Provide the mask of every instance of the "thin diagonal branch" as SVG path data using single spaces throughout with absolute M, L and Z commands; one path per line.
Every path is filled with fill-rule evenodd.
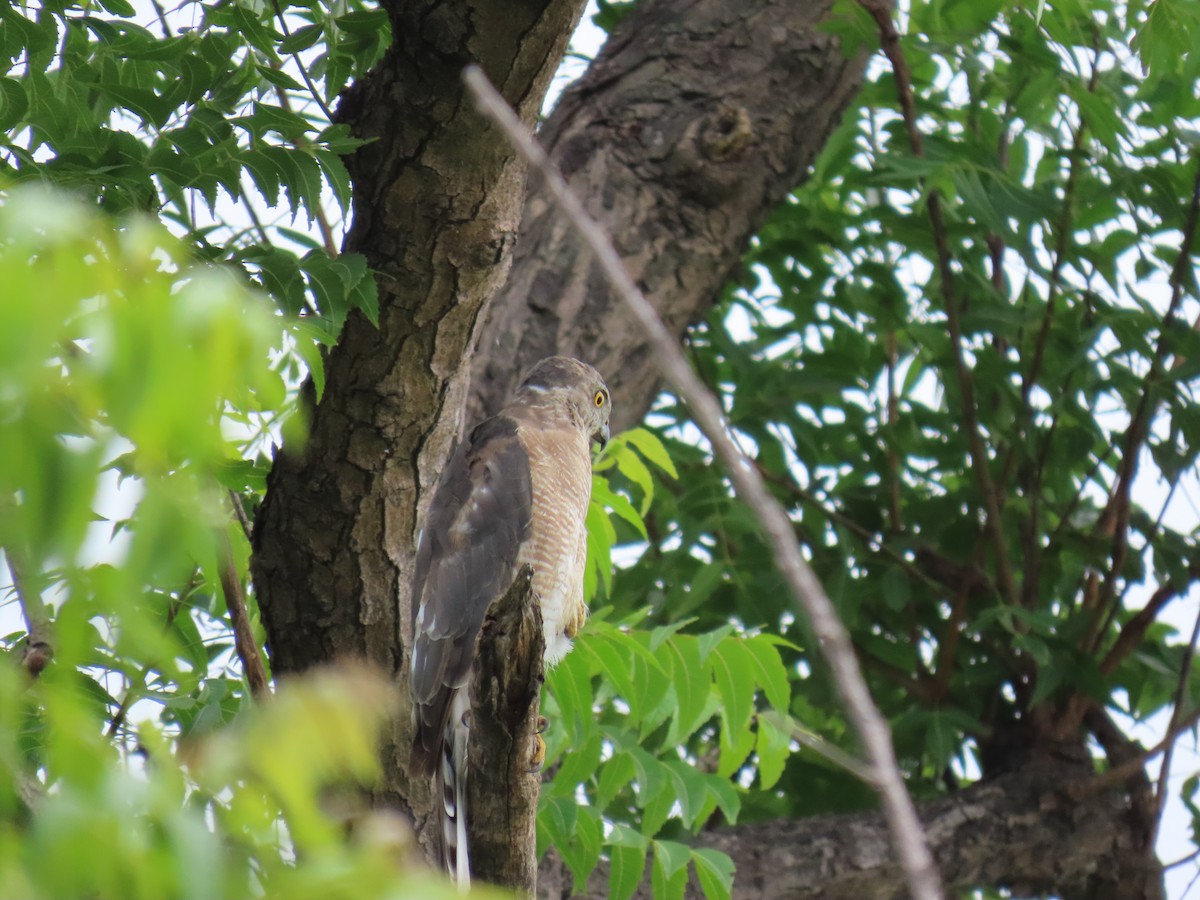
M 1191 636 L 1182 660 L 1179 678 L 1176 688 L 1170 724 L 1167 730 L 1168 734 L 1175 733 L 1180 721 L 1183 717 L 1183 706 L 1188 694 L 1188 688 L 1198 642 L 1200 638 L 1200 613 L 1198 613 Z M 1175 744 L 1173 740 L 1164 749 L 1155 795 L 1156 811 L 1154 822 L 1154 832 L 1149 843 L 1153 846 L 1160 826 L 1168 792 L 1168 781 Z
M 232 553 L 232 549 L 227 532 L 223 528 L 218 531 L 218 575 L 230 617 L 235 639 L 235 650 L 242 664 L 253 698 L 261 700 L 270 694 L 269 681 L 248 615 L 243 587 Z
M 659 370 L 692 411 L 696 423 L 726 467 L 737 494 L 758 519 L 778 567 L 799 611 L 806 616 L 832 673 L 838 694 L 871 762 L 873 786 L 881 798 L 894 845 L 913 896 L 919 900 L 932 900 L 943 897 L 940 879 L 896 761 L 888 726 L 872 701 L 848 635 L 826 593 L 801 554 L 793 533 L 793 523 L 766 487 L 753 464 L 742 455 L 730 437 L 718 401 L 702 386 L 674 339 L 626 271 L 610 240 L 586 211 L 545 154 L 478 68 L 471 66 L 463 75 L 481 110 L 500 127 L 525 160 L 541 174 L 555 202 L 594 255 L 614 292 L 621 298 L 653 344 Z
M 327 121 L 333 122 L 333 115 L 308 73 L 308 68 L 301 59 L 298 53 L 292 53 L 291 57 L 295 63 L 311 97 L 321 110 Z M 273 4 L 277 20 L 286 39 L 292 36 L 283 11 L 279 4 L 277 0 Z M 275 59 L 270 62 L 276 63 Z M 281 89 L 281 100 L 283 93 Z M 286 99 L 284 103 L 286 108 Z
M 940 192 L 935 188 L 928 188 L 926 203 L 936 249 L 937 263 L 961 403 L 967 440 L 986 515 L 986 524 L 995 557 L 998 585 L 1006 603 L 1017 604 L 1017 592 L 1001 522 L 1000 505 L 982 433 L 978 421 L 973 378 L 964 355 L 962 331 L 947 230 L 941 206 Z M 922 135 L 916 124 L 915 102 L 908 68 L 892 18 L 891 6 L 879 0 L 860 0 L 861 5 L 873 16 L 879 29 L 882 50 L 892 64 L 899 100 L 913 155 L 919 158 L 924 156 Z
M 1149 627 L 1168 604 L 1183 593 L 1200 575 L 1200 566 L 1190 566 L 1188 572 L 1188 581 L 1182 585 L 1172 582 L 1162 585 L 1155 590 L 1143 608 L 1124 625 L 1116 641 L 1099 664 L 1099 672 L 1105 676 L 1110 675 L 1124 659 L 1128 657 L 1142 641 Z
M 888 426 L 889 436 L 885 442 L 889 488 L 889 525 L 893 531 L 899 532 L 904 528 L 901 511 L 901 480 L 899 472 L 899 465 L 894 443 L 895 437 L 894 431 L 899 421 L 899 405 L 896 379 L 898 360 L 898 339 L 895 331 L 888 331 L 886 338 L 886 372 L 887 394 L 884 423 Z
M 934 674 L 934 692 L 937 699 L 943 699 L 947 694 L 954 668 L 957 651 L 966 618 L 968 601 L 972 590 L 976 584 L 976 574 L 982 560 L 984 544 L 977 540 L 971 562 L 956 592 L 951 608 L 951 614 L 947 620 L 939 642 Z
M 769 483 L 774 484 L 793 494 L 798 501 L 815 509 L 835 524 L 843 527 L 859 538 L 867 549 L 881 557 L 885 557 L 912 577 L 938 590 L 945 586 L 945 582 L 934 577 L 893 548 L 875 532 L 863 526 L 832 505 L 826 503 L 793 480 L 774 473 L 757 461 L 751 461 L 762 478 Z M 936 556 L 933 561 L 939 565 L 952 566 L 953 562 Z
M 24 562 L 11 545 L 4 550 L 16 597 L 26 624 L 27 635 L 22 654 L 21 663 L 32 678 L 37 678 L 49 663 L 53 655 L 53 646 L 51 638 L 52 627 L 49 612 L 41 597 L 41 591 L 27 579 Z
M 252 542 L 252 525 L 248 518 L 240 496 L 234 490 L 229 490 L 228 494 L 234 514 L 248 542 Z
M 1143 769 L 1150 760 L 1163 753 L 1185 732 L 1200 723 L 1200 706 L 1190 713 L 1180 718 L 1158 744 L 1092 778 L 1066 786 L 1067 794 L 1077 801 L 1123 782 Z

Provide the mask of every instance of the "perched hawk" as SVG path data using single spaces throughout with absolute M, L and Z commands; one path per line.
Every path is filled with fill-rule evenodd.
M 469 884 L 465 799 L 468 692 L 475 642 L 489 605 L 508 590 L 522 564 L 533 568 L 532 589 L 542 612 L 546 666 L 561 660 L 587 615 L 583 594 L 586 544 L 585 519 L 591 493 L 591 441 L 607 442 L 611 399 L 603 378 L 592 367 L 567 357 L 550 357 L 534 365 L 505 409 L 475 428 L 453 456 L 433 496 L 418 546 L 412 595 L 413 621 L 411 676 L 415 729 L 411 768 L 415 774 L 437 778 L 444 802 L 443 851 L 447 867 L 460 886 Z

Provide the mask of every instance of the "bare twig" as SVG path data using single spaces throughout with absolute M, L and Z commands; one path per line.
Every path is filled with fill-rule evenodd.
M 1115 642 L 1098 666 L 1100 673 L 1105 676 L 1110 675 L 1117 667 L 1142 641 L 1147 631 L 1166 605 L 1187 590 L 1191 583 L 1200 576 L 1200 566 L 1191 566 L 1188 571 L 1188 581 L 1182 585 L 1174 582 L 1169 582 L 1157 588 L 1141 610 L 1130 619 L 1122 628 Z
M 269 682 L 257 643 L 254 637 L 246 606 L 242 584 L 238 574 L 227 532 L 223 528 L 218 531 L 218 574 L 234 633 L 236 652 L 241 662 L 253 697 L 258 701 L 269 695 Z
M 930 219 L 945 310 L 969 451 L 986 513 L 986 525 L 995 558 L 998 585 L 1005 602 L 1016 606 L 1017 595 L 1010 558 L 1001 523 L 1000 505 L 983 436 L 979 427 L 973 379 L 964 354 L 963 339 L 948 236 L 942 209 L 940 192 L 935 188 L 929 188 L 926 205 Z M 924 156 L 923 139 L 916 122 L 915 103 L 909 71 L 892 18 L 892 5 L 882 0 L 860 0 L 860 4 L 873 16 L 879 29 L 882 50 L 892 65 L 899 100 L 913 155 L 919 158 Z
M 296 64 L 311 97 L 321 110 L 327 121 L 333 122 L 333 115 L 308 73 L 308 68 L 300 58 L 298 53 L 291 53 L 291 57 Z M 286 39 L 291 37 L 291 32 L 279 2 L 275 0 L 273 4 L 277 19 L 280 23 L 281 29 Z M 270 62 L 276 63 L 275 59 Z M 284 103 L 286 108 L 286 99 Z
M 553 198 L 595 257 L 615 293 L 622 299 L 653 345 L 659 369 L 690 409 L 699 427 L 725 465 L 736 492 L 757 517 L 774 555 L 774 559 L 799 610 L 806 616 L 833 675 L 835 686 L 870 761 L 873 787 L 879 793 L 895 847 L 912 895 L 920 900 L 943 897 L 941 883 L 918 818 L 897 765 L 887 724 L 872 701 L 847 633 L 826 593 L 799 551 L 787 513 L 773 498 L 753 465 L 739 451 L 729 435 L 718 401 L 700 383 L 676 342 L 629 275 L 607 236 L 591 217 L 509 107 L 476 66 L 470 66 L 463 75 L 482 112 L 494 121 L 531 166 L 541 173 Z
M 1176 688 L 1170 724 L 1167 730 L 1168 734 L 1174 732 L 1183 716 L 1183 706 L 1188 694 L 1188 689 L 1198 642 L 1200 638 L 1200 613 L 1198 613 L 1191 636 L 1182 660 L 1179 678 Z M 1163 757 L 1160 769 L 1155 796 L 1156 812 L 1153 825 L 1154 832 L 1148 842 L 1149 847 L 1155 845 L 1157 834 L 1160 827 L 1167 796 L 1169 776 L 1175 744 L 1172 740 L 1163 750 Z
M 234 491 L 231 488 L 228 492 L 234 514 L 248 542 L 252 541 L 252 526 L 248 518 L 240 496 Z
M 23 561 L 11 545 L 4 550 L 16 597 L 26 624 L 27 633 L 21 663 L 32 678 L 37 678 L 49 663 L 53 655 L 50 614 L 41 598 L 41 590 L 28 582 Z
M 1158 744 L 1090 779 L 1068 786 L 1068 792 L 1073 799 L 1077 800 L 1125 781 L 1142 770 L 1149 761 L 1166 751 L 1183 733 L 1197 725 L 1200 720 L 1200 707 L 1178 720 Z
M 895 449 L 895 428 L 899 420 L 899 406 L 896 379 L 896 371 L 898 363 L 898 339 L 895 331 L 888 331 L 886 338 L 886 371 L 887 393 L 885 420 L 889 432 L 888 439 L 885 443 L 889 482 L 889 524 L 892 530 L 899 532 L 904 527 L 901 512 L 901 482 L 898 459 Z
M 1164 872 L 1166 872 L 1195 861 L 1200 855 L 1200 847 L 1185 856 L 1172 862 L 1164 864 L 1162 867 Z
M 328 122 L 334 121 L 332 112 L 321 96 L 319 91 L 308 73 L 308 68 L 300 58 L 299 53 L 292 53 L 291 56 L 297 67 L 311 98 L 317 105 Z M 333 229 L 329 222 L 324 210 L 318 202 L 316 209 L 309 209 L 319 227 L 326 252 L 335 258 L 339 253 Z M 285 39 L 291 37 L 291 32 L 279 2 L 275 0 L 274 9 Z M 276 85 L 276 91 L 281 107 L 291 113 L 290 101 L 286 88 Z M 279 62 L 272 56 L 267 62 L 272 68 L 281 69 Z M 302 139 L 296 142 L 298 147 L 307 144 L 306 140 Z
M 826 503 L 791 479 L 778 475 L 753 459 L 753 464 L 763 479 L 792 493 L 798 501 L 815 509 L 835 524 L 845 528 L 861 540 L 866 549 L 882 557 L 886 557 L 912 577 L 925 583 L 936 590 L 941 590 L 946 584 L 911 561 L 891 546 L 877 533 L 863 526 L 835 507 Z M 954 564 L 937 556 L 934 562 Z

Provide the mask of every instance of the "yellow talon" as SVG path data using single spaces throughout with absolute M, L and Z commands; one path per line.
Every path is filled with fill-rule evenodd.
M 538 773 L 542 768 L 544 764 L 546 755 L 546 746 L 540 732 L 534 734 L 534 746 L 530 762 L 530 773 Z

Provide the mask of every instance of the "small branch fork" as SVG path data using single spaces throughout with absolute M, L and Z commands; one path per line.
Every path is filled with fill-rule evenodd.
M 788 515 L 771 495 L 754 465 L 740 451 L 727 431 L 720 405 L 697 378 L 675 340 L 630 277 L 606 234 L 588 214 L 544 153 L 477 66 L 466 69 L 463 77 L 482 112 L 498 125 L 523 158 L 542 175 L 556 203 L 594 255 L 615 293 L 621 298 L 653 344 L 660 371 L 691 410 L 696 423 L 726 467 L 737 494 L 758 519 L 778 567 L 798 609 L 807 618 L 832 673 L 841 702 L 860 739 L 869 762 L 872 786 L 879 793 L 892 837 L 911 895 L 918 900 L 939 900 L 945 895 L 918 817 L 904 785 L 891 742 L 888 726 L 872 701 L 848 635 L 826 593 L 799 551 Z

